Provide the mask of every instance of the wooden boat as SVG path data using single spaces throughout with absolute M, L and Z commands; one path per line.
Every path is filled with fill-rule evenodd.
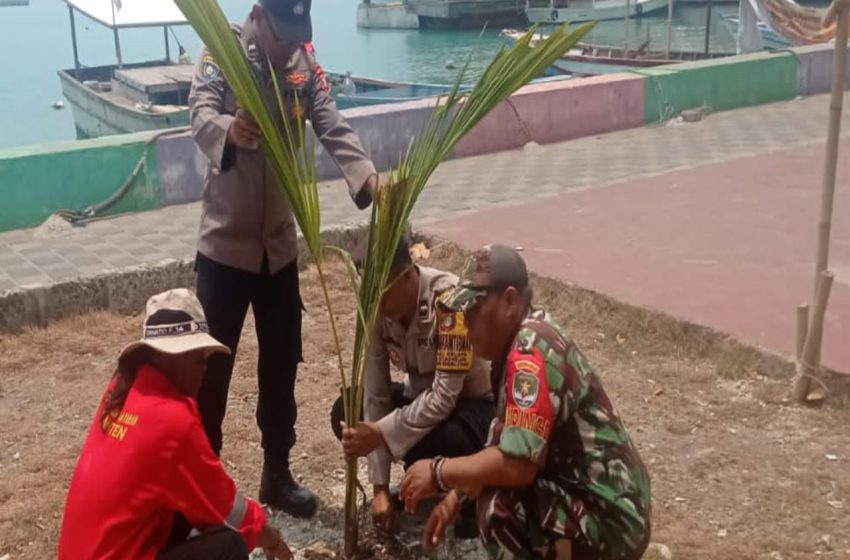
M 177 64 L 171 61 L 169 27 L 187 24 L 186 20 L 172 0 L 123 0 L 119 3 L 111 0 L 65 0 L 69 10 L 75 67 L 58 71 L 63 91 L 71 106 L 79 139 L 113 134 L 143 131 L 189 125 L 187 101 L 195 66 L 189 64 Z M 76 38 L 75 13 L 81 13 L 113 31 L 117 64 L 84 68 L 79 59 Z M 119 29 L 161 26 L 164 34 L 166 56 L 162 59 L 132 64 L 124 64 L 121 51 Z
M 358 77 L 353 77 L 349 74 L 328 73 L 328 78 L 331 85 L 331 93 L 334 98 L 339 109 L 346 109 L 365 106 L 411 101 L 445 94 L 451 91 L 452 85 L 428 84 L 397 82 Z
M 395 103 L 418 100 L 447 94 L 452 90 L 453 85 L 428 84 L 396 82 L 367 78 L 354 77 L 349 74 L 328 73 L 328 78 L 331 85 L 331 93 L 335 100 L 338 108 L 343 109 L 391 103 Z M 556 76 L 537 78 L 531 83 L 538 83 L 563 80 L 569 77 L 562 74 Z M 461 86 L 461 92 L 470 90 L 472 86 Z
M 189 124 L 189 114 L 187 101 L 194 69 L 194 65 L 179 65 L 161 61 L 129 65 L 119 68 L 112 66 L 87 67 L 79 69 L 65 69 L 58 72 L 64 95 L 69 102 L 73 113 L 78 138 L 90 138 L 108 135 L 185 126 Z
M 787 48 L 794 45 L 792 43 L 781 36 L 766 23 L 759 21 L 757 25 L 759 33 L 762 39 L 762 43 L 765 49 L 778 49 Z M 740 19 L 736 16 L 729 16 L 721 14 L 721 20 L 733 36 L 737 36 L 737 32 Z
M 522 7 L 518 0 L 403 0 L 407 12 L 414 14 L 418 17 L 420 28 L 467 28 L 480 29 L 485 26 L 497 27 L 522 24 L 524 17 Z
M 668 55 L 665 51 L 651 50 L 644 45 L 624 52 L 622 47 L 607 46 L 584 43 L 579 43 L 576 47 L 568 51 L 547 70 L 547 75 L 568 74 L 579 76 L 588 76 L 629 71 L 638 68 L 644 68 L 689 61 L 711 59 L 734 55 L 735 53 L 721 53 L 711 52 L 707 54 L 702 51 L 671 51 Z M 525 33 L 514 30 L 503 30 L 502 35 L 508 42 L 513 43 Z
M 624 19 L 626 12 L 626 0 L 526 0 L 525 12 L 529 23 L 535 24 L 561 24 L 569 22 L 574 23 L 589 21 L 612 20 Z M 664 9 L 668 8 L 668 0 L 634 0 L 629 3 L 629 18 L 637 18 Z
M 122 0 L 119 7 L 111 0 L 64 0 L 69 8 L 75 64 L 74 68 L 58 70 L 63 92 L 73 111 L 78 138 L 83 138 L 184 126 L 189 125 L 188 97 L 194 72 L 194 65 L 173 63 L 170 54 L 169 27 L 188 23 L 172 0 Z M 448 93 L 452 89 L 451 85 L 393 82 L 328 73 L 339 109 L 416 100 Z M 117 65 L 85 67 L 79 63 L 76 40 L 75 12 L 82 13 L 114 31 Z M 132 27 L 163 27 L 165 42 L 165 59 L 129 64 L 123 63 L 118 30 Z

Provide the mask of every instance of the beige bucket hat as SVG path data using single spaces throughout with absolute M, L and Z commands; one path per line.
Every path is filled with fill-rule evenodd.
M 147 303 L 142 339 L 130 344 L 123 349 L 119 357 L 142 347 L 148 347 L 160 352 L 175 355 L 203 349 L 207 355 L 219 352 L 230 354 L 229 348 L 210 336 L 206 319 L 200 302 L 190 290 L 180 288 L 171 290 L 152 296 Z

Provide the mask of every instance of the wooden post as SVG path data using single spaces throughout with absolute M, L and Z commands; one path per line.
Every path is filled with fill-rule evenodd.
M 820 366 L 821 345 L 824 317 L 833 279 L 832 274 L 828 272 L 831 223 L 837 167 L 845 75 L 848 34 L 850 23 L 850 7 L 847 0 L 835 0 L 828 9 L 823 21 L 824 26 L 830 25 L 837 18 L 838 22 L 836 32 L 827 144 L 822 184 L 820 217 L 818 227 L 818 239 L 815 274 L 814 305 L 803 350 L 797 364 L 797 374 L 794 390 L 794 398 L 802 404 L 808 399 L 811 383 L 811 375 L 817 372 Z M 798 309 L 798 320 L 801 313 Z
M 670 56 L 672 39 L 672 27 L 673 5 L 673 0 L 668 0 L 668 10 L 667 33 L 667 40 L 666 57 L 669 61 Z
M 796 350 L 795 356 L 798 362 L 800 362 L 802 358 L 804 348 L 808 330 L 809 314 L 809 305 L 804 303 L 798 306 L 797 321 L 797 327 Z
M 828 127 L 827 144 L 822 186 L 821 209 L 818 231 L 818 243 L 815 276 L 816 285 L 821 272 L 828 269 L 831 222 L 838 157 L 839 140 L 843 107 L 843 97 L 845 78 L 848 36 L 848 5 L 846 0 L 836 0 L 829 9 L 824 19 L 824 25 L 830 25 L 836 16 L 838 20 L 835 42 L 829 123 Z
M 80 69 L 76 31 L 74 9 L 70 4 L 68 5 L 70 20 L 71 30 L 73 51 L 75 67 L 75 77 L 78 81 L 80 77 L 79 73 Z
M 114 40 L 116 56 L 118 61 L 118 67 L 123 69 L 123 60 L 122 56 L 120 43 L 118 29 L 117 27 L 113 27 Z
M 850 5 L 847 0 L 835 0 L 830 6 L 823 20 L 824 27 L 829 26 L 837 19 L 837 23 L 833 63 L 833 69 L 827 142 L 822 184 L 820 217 L 818 227 L 818 240 L 815 272 L 814 307 L 801 359 L 797 365 L 797 376 L 794 389 L 794 396 L 798 403 L 805 403 L 809 396 L 811 375 L 817 372 L 820 366 L 821 345 L 824 317 L 833 278 L 832 274 L 828 272 L 831 225 L 838 157 L 848 41 L 848 27 L 850 27 Z
M 630 12 L 630 0 L 626 0 L 625 7 L 625 17 L 624 42 L 624 46 L 623 57 L 626 58 L 628 57 L 629 45 L 629 34 Z
M 165 55 L 166 53 L 165 59 L 170 62 L 170 45 L 168 31 L 168 27 L 164 25 L 163 29 L 164 33 L 165 49 Z
M 710 45 L 711 16 L 712 12 L 712 0 L 708 0 L 707 6 L 706 17 L 705 45 L 704 50 L 706 55 L 709 53 Z M 740 0 L 745 1 L 747 0 Z
M 111 2 L 112 14 L 112 26 L 114 41 L 115 50 L 119 68 L 123 68 L 123 62 L 121 50 L 120 43 L 118 28 L 116 23 L 116 19 L 115 8 L 116 10 L 115 2 Z
M 820 368 L 819 355 L 822 339 L 825 313 L 833 281 L 833 274 L 825 270 L 820 276 L 815 296 L 815 302 L 805 343 L 799 360 L 796 365 L 796 377 L 794 391 L 794 399 L 800 403 L 805 403 L 809 395 L 811 383 L 811 376 L 816 375 Z M 801 314 L 798 307 L 798 318 Z

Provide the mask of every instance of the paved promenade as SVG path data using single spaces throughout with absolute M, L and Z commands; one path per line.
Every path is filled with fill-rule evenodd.
M 648 127 L 549 145 L 447 162 L 436 172 L 414 215 L 414 225 L 470 248 L 490 240 L 523 245 L 532 270 L 724 331 L 778 353 L 789 355 L 793 349 L 795 305 L 812 297 L 813 265 L 828 98 L 819 97 L 716 114 L 699 123 Z M 193 256 L 200 211 L 197 203 L 100 221 L 57 234 L 33 229 L 0 233 L 0 295 L 113 272 L 124 268 Z M 836 275 L 825 337 L 824 363 L 850 373 L 850 287 L 850 177 L 840 168 L 834 219 L 832 267 Z M 322 185 L 323 225 L 332 226 L 365 221 L 367 215 L 356 211 L 341 182 Z M 850 119 L 842 149 L 850 154 Z

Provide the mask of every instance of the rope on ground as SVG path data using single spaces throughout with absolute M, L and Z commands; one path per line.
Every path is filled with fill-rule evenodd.
M 826 395 L 830 393 L 829 387 L 822 381 L 822 368 L 813 365 L 799 358 L 798 364 L 802 371 L 798 373 L 798 377 L 807 378 L 817 383 L 823 390 Z
M 143 170 L 147 170 L 147 159 L 151 148 L 157 140 L 163 137 L 187 131 L 190 127 L 182 127 L 158 132 L 146 140 L 143 152 L 133 169 L 123 182 L 119 188 L 102 201 L 81 210 L 59 209 L 52 214 L 64 219 L 76 227 L 100 218 L 100 214 L 115 205 L 128 193 Z

